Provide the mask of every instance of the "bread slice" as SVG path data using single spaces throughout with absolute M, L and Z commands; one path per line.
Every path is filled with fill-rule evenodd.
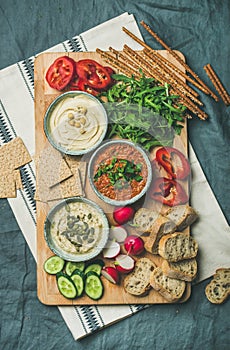
M 163 215 L 166 217 L 170 220 L 171 220 L 175 223 L 177 228 L 175 229 L 178 231 L 182 231 L 186 228 L 193 224 L 197 219 L 198 215 L 194 208 L 193 208 L 187 204 L 188 205 L 181 205 L 173 207 L 166 211 L 167 212 Z
M 162 236 L 174 232 L 176 228 L 175 224 L 172 221 L 165 217 L 161 216 L 159 216 L 155 221 L 152 227 L 151 228 L 149 236 L 146 240 L 145 243 L 145 249 L 149 252 L 153 254 L 158 254 L 158 248 L 159 242 Z
M 157 291 L 166 299 L 170 302 L 175 302 L 179 300 L 180 300 L 184 293 L 186 286 L 186 285 L 185 281 L 180 280 L 168 277 L 164 275 L 162 269 L 158 267 L 152 271 L 150 278 L 150 283 L 153 288 Z
M 136 263 L 133 272 L 126 277 L 125 276 L 124 283 L 124 287 L 125 291 L 133 295 L 138 296 L 143 296 L 147 294 L 151 287 L 150 284 L 150 275 L 152 271 L 156 268 L 156 266 L 150 259 L 146 258 L 140 258 Z
M 164 260 L 161 266 L 163 273 L 167 276 L 171 278 L 174 278 L 190 282 L 196 277 L 197 271 L 197 263 L 195 258 L 191 259 L 188 259 L 176 262 L 170 262 L 166 260 Z
M 151 228 L 155 221 L 159 216 L 160 215 L 161 216 L 158 212 L 144 208 L 140 208 L 135 214 L 133 219 L 133 223 L 134 225 L 138 231 L 142 231 L 142 233 L 146 234 L 150 233 Z
M 216 304 L 220 304 L 224 302 L 228 297 L 230 294 L 230 268 L 219 268 L 221 269 L 217 269 L 215 274 L 214 274 L 213 278 L 210 283 L 206 286 L 205 291 L 206 296 L 210 302 Z
M 198 250 L 198 245 L 194 238 L 191 236 L 181 232 L 174 232 L 174 233 L 166 235 L 161 238 L 159 242 L 159 255 L 170 262 L 175 262 L 186 259 L 190 259 L 196 257 Z

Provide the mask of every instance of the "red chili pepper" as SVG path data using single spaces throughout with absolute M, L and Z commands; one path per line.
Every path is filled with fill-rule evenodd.
M 79 60 L 76 64 L 76 69 L 78 76 L 86 82 L 88 86 L 93 88 L 94 89 L 98 90 L 102 90 L 111 85 L 112 81 L 110 74 L 107 69 L 95 61 L 90 59 L 82 59 L 84 60 Z
M 156 179 L 153 183 L 153 185 L 150 190 L 150 197 L 153 199 L 170 207 L 187 203 L 189 198 L 182 186 L 179 183 L 172 179 L 169 179 L 161 177 Z
M 57 58 L 49 68 L 46 74 L 46 79 L 49 85 L 53 88 L 59 90 L 59 91 L 64 89 L 69 83 L 73 77 L 75 73 L 75 61 L 69 57 L 67 56 L 64 56 Z
M 163 147 L 159 149 L 158 149 L 156 153 L 156 158 L 157 162 L 161 165 L 170 176 L 173 179 L 179 179 L 183 180 L 184 179 L 189 175 L 190 171 L 190 166 L 188 161 L 184 155 L 178 150 L 172 147 Z

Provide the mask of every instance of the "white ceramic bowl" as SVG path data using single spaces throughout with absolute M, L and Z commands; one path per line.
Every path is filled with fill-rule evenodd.
M 103 140 L 106 134 L 108 126 L 108 121 L 107 114 L 101 102 L 95 97 L 85 92 L 77 91 L 69 91 L 60 95 L 51 103 L 46 112 L 44 119 L 44 131 L 49 142 L 58 150 L 63 153 L 71 155 L 82 155 L 87 153 L 98 147 Z
M 73 197 L 61 201 L 56 206 L 51 209 L 46 218 L 44 225 L 44 233 L 45 239 L 50 249 L 57 255 L 65 260 L 74 262 L 85 261 L 89 260 L 97 256 L 105 246 L 107 242 L 109 234 L 109 224 L 106 216 L 102 209 L 94 202 L 88 199 L 81 197 Z M 89 250 L 82 252 L 74 251 L 80 247 L 75 245 L 66 238 L 66 233 L 67 231 L 71 240 L 82 238 L 81 239 L 83 249 L 88 248 L 88 241 L 85 242 L 82 232 L 78 235 L 76 227 L 69 229 L 71 217 L 78 218 L 79 227 L 80 225 L 87 223 L 89 231 L 93 226 L 95 230 L 95 235 L 99 232 L 98 237 Z M 94 219 L 82 218 L 84 210 L 87 216 L 89 211 L 94 214 L 97 215 L 98 221 Z M 57 236 L 57 227 L 59 233 Z M 66 221 L 67 215 L 69 219 Z M 93 224 L 91 224 L 91 220 L 93 220 Z
M 151 183 L 152 179 L 152 169 L 150 160 L 146 151 L 142 147 L 127 140 L 123 139 L 117 140 L 112 140 L 105 142 L 94 151 L 90 159 L 88 169 L 88 175 L 91 187 L 100 199 L 109 204 L 116 206 L 123 206 L 131 204 L 135 202 L 141 198 L 145 194 L 149 187 Z M 97 160 L 100 154 L 104 154 L 108 147 L 120 147 L 127 146 L 134 149 L 133 151 L 137 152 L 142 159 L 145 164 L 147 171 L 146 182 L 144 188 L 136 195 L 127 199 L 123 200 L 112 199 L 102 194 L 96 187 L 94 182 L 95 168 L 95 164 L 97 164 Z M 119 153 L 119 149 L 117 152 Z M 116 156 L 116 154 L 113 155 Z

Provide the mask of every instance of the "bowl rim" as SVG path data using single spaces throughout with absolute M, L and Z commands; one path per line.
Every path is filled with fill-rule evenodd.
M 95 202 L 87 198 L 80 196 L 74 196 L 76 197 L 71 197 L 64 199 L 59 202 L 52 208 L 51 208 L 46 217 L 44 224 L 44 234 L 45 240 L 48 246 L 54 254 L 58 256 L 67 261 L 76 262 L 87 261 L 99 255 L 105 246 L 109 238 L 109 223 L 107 217 L 104 212 L 102 208 Z M 96 249 L 89 253 L 81 254 L 77 254 L 69 253 L 65 251 L 61 248 L 56 245 L 51 237 L 49 230 L 51 224 L 51 220 L 54 214 L 61 208 L 65 205 L 72 202 L 82 202 L 86 203 L 90 205 L 95 209 L 96 209 L 101 216 L 103 220 L 103 232 L 102 237 L 99 242 L 97 249 Z
M 108 128 L 108 118 L 106 110 L 103 105 L 103 103 L 99 101 L 96 97 L 88 93 L 83 91 L 78 90 L 80 91 L 71 90 L 63 93 L 55 98 L 48 107 L 45 113 L 43 124 L 44 131 L 47 138 L 51 145 L 59 151 L 65 154 L 76 156 L 74 155 L 83 155 L 90 152 L 99 146 L 103 140 L 107 132 Z M 98 141 L 91 147 L 87 149 L 78 151 L 76 150 L 69 150 L 55 142 L 56 141 L 52 138 L 48 129 L 48 124 L 51 111 L 52 112 L 56 105 L 60 101 L 65 98 L 69 96 L 75 96 L 78 95 L 84 95 L 93 100 L 97 102 L 99 107 L 102 109 L 104 116 L 105 121 L 104 123 L 105 127 L 103 132 Z
M 116 206 L 124 206 L 135 203 L 137 201 L 146 193 L 150 186 L 152 181 L 152 168 L 150 159 L 146 150 L 138 144 L 136 144 L 133 142 L 126 139 L 110 139 L 112 140 L 107 140 L 102 143 L 91 156 L 89 161 L 88 168 L 88 176 L 91 187 L 99 198 L 105 202 L 105 203 Z M 116 144 L 119 143 L 127 144 L 133 147 L 140 152 L 144 159 L 146 163 L 148 171 L 148 174 L 145 187 L 144 187 L 140 193 L 133 197 L 127 200 L 120 201 L 112 199 L 101 194 L 96 188 L 92 179 L 92 169 L 91 169 L 95 158 L 102 149 L 105 148 L 111 144 Z

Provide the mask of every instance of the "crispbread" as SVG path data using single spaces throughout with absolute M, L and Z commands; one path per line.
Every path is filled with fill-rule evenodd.
M 165 276 L 162 271 L 161 267 L 156 267 L 158 268 L 154 269 L 150 276 L 150 283 L 153 288 L 157 291 L 166 299 L 170 302 L 175 302 L 179 300 L 180 300 L 184 293 L 186 287 L 186 283 L 183 281 Z
M 2 172 L 1 170 L 0 175 L 0 198 L 15 198 L 16 196 L 16 181 L 15 172 L 13 171 L 9 173 L 7 172 Z
M 32 160 L 30 155 L 23 141 L 20 137 L 16 137 L 16 138 L 0 147 L 0 164 L 4 169 L 5 170 L 14 170 L 28 163 Z
M 36 165 L 36 178 L 37 186 L 41 187 L 40 186 L 39 182 L 45 183 L 47 187 L 52 187 L 67 179 L 73 175 L 73 174 L 70 168 L 60 152 L 47 143 L 46 146 L 42 151 L 39 156 L 35 161 Z
M 151 287 L 150 284 L 150 275 L 152 271 L 156 268 L 156 266 L 150 259 L 146 258 L 140 258 L 136 263 L 133 272 L 127 276 L 124 280 L 124 287 L 125 291 L 133 295 L 138 296 L 142 296 L 146 295 Z

